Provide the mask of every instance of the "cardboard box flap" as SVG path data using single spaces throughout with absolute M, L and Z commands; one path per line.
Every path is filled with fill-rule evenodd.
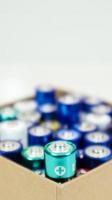
M 3 198 L 0 200 L 39 200 L 56 200 L 56 192 L 57 192 L 55 183 L 49 180 L 38 175 L 33 174 L 31 171 L 24 168 L 10 161 L 5 159 L 2 157 L 0 157 L 0 181 L 1 179 L 0 188 L 0 196 Z
M 59 196 L 58 200 L 80 200 L 112 200 L 112 161 L 109 162 L 95 169 L 80 177 L 62 185 L 62 189 L 60 190 L 59 191 Z

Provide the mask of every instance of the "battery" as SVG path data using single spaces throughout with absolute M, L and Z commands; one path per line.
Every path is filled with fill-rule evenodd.
M 26 123 L 28 129 L 29 128 L 35 126 L 39 124 L 41 119 L 41 113 L 37 111 L 35 111 L 31 112 L 21 113 L 18 117 L 18 119 Z
M 21 154 L 22 156 L 22 165 L 32 170 L 32 171 L 36 171 L 38 169 L 43 169 L 44 167 L 44 150 L 42 146 L 37 146 L 38 145 L 34 146 L 31 146 L 24 149 L 23 150 Z
M 108 115 L 102 115 L 91 113 L 87 114 L 86 114 L 84 118 L 85 121 L 92 124 L 96 125 L 96 127 L 100 130 L 107 130 L 111 123 L 111 117 Z
M 81 134 L 73 129 L 59 129 L 61 130 L 57 131 L 56 136 L 56 140 L 62 140 L 69 141 L 75 144 L 77 147 L 78 149 L 80 147 L 81 139 Z
M 93 124 L 86 122 L 82 121 L 81 123 L 77 124 L 76 124 L 72 127 L 83 136 L 81 137 L 83 137 L 88 133 L 95 132 L 97 129 L 97 127 Z
M 56 92 L 54 88 L 52 86 L 48 85 L 41 85 L 37 87 L 35 97 L 38 104 L 41 105 L 48 103 L 54 104 L 56 101 Z
M 77 149 L 77 168 L 81 168 L 84 167 L 84 150 L 82 149 Z
M 42 115 L 42 119 L 45 120 L 52 120 L 56 119 L 57 114 L 57 110 L 55 105 L 53 104 L 47 104 L 49 103 L 45 104 L 41 106 L 40 107 L 40 111 Z
M 77 170 L 77 172 L 76 176 L 78 177 L 86 174 L 89 170 L 82 168 L 81 168 Z
M 45 147 L 45 172 L 47 177 L 57 182 L 58 182 L 62 183 L 71 179 L 75 176 L 76 172 L 76 147 L 73 143 L 64 141 L 55 141 L 48 143 Z
M 96 97 L 92 96 L 87 96 L 89 97 L 85 97 L 83 100 L 83 111 L 87 112 L 91 112 L 91 109 L 95 107 L 95 106 L 99 106 L 99 105 L 103 104 L 103 101 L 100 99 Z
M 110 148 L 105 146 L 95 145 L 91 145 L 93 146 L 86 147 L 84 151 L 84 153 L 85 167 L 88 169 L 92 169 L 112 159 L 112 153 Z
M 108 133 L 101 131 L 97 131 L 95 132 L 86 134 L 84 140 L 84 145 L 85 147 L 91 145 L 102 145 L 106 146 L 111 147 L 111 137 Z
M 59 121 L 55 120 L 47 120 L 45 121 L 44 121 L 40 124 L 43 126 L 50 129 L 54 132 L 59 130 L 61 127 L 61 125 Z
M 76 97 L 72 95 L 66 95 L 64 96 L 59 98 L 58 101 L 58 110 L 57 108 L 58 112 L 58 115 L 59 121 L 63 124 L 70 126 L 74 124 L 74 123 L 78 123 L 79 121 L 79 116 L 80 108 L 81 104 L 80 99 L 79 97 Z
M 0 126 L 0 139 L 1 141 L 6 140 L 13 140 L 20 141 L 25 148 L 27 144 L 27 127 L 25 123 L 20 120 L 13 120 L 11 121 L 6 121 L 1 123 Z
M 15 102 L 14 108 L 17 115 L 18 116 L 21 114 L 25 113 L 29 112 L 27 113 L 32 112 L 38 110 L 38 106 L 36 102 L 37 101 L 31 100 L 26 100 L 24 101 L 20 101 L 16 103 Z
M 91 109 L 91 112 L 101 115 L 106 115 L 104 114 L 109 115 L 112 117 L 112 107 L 110 105 L 104 104 L 105 105 L 100 105 L 96 106 Z
M 41 126 L 36 126 L 28 130 L 28 144 L 31 145 L 41 145 L 43 146 L 52 140 L 52 130 L 49 129 Z
M 15 120 L 16 118 L 16 114 L 13 108 L 11 107 L 3 107 L 5 108 L 1 108 L 0 111 L 0 122 L 12 120 Z
M 18 163 L 21 163 L 21 156 L 22 146 L 20 142 L 9 140 L 3 140 L 5 141 L 0 141 L 0 155 L 1 155 L 9 159 Z
M 41 175 L 39 176 L 45 177 L 45 170 L 43 169 L 39 169 L 33 172 L 37 175 Z

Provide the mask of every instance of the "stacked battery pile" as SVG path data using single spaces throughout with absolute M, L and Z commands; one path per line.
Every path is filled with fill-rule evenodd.
M 47 85 L 45 86 L 38 86 L 34 99 L 17 102 L 13 105 L 4 107 L 0 109 L 0 155 L 12 160 L 32 170 L 36 174 L 49 178 L 57 182 L 64 182 L 81 175 L 98 166 L 108 161 L 112 158 L 112 140 L 111 136 L 112 128 L 112 107 L 106 102 L 98 98 L 78 95 L 68 92 L 59 91 Z

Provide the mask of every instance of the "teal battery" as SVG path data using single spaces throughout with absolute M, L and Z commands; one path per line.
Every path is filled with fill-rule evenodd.
M 59 98 L 57 104 L 57 108 L 59 109 L 57 109 L 59 121 L 63 124 L 69 126 L 67 127 L 71 127 L 74 123 L 78 123 L 80 118 L 79 114 L 81 109 L 81 101 L 79 97 L 75 97 L 75 96 L 71 94 L 72 95 L 65 95 Z
M 39 109 L 42 116 L 42 118 L 44 121 L 47 120 L 56 120 L 57 116 L 57 109 L 56 105 L 52 104 L 47 104 L 49 103 L 41 105 Z
M 12 108 L 14 107 L 3 107 L 5 108 L 1 108 L 0 111 L 0 122 L 12 120 L 15 120 L 17 117 L 14 109 Z
M 66 129 L 61 129 L 58 131 L 56 133 L 55 139 L 58 140 L 62 140 L 71 142 L 75 144 L 77 148 L 80 148 L 81 142 L 81 134 L 73 129 L 68 129 L 64 128 Z
M 89 146 L 84 149 L 84 162 L 85 168 L 90 169 L 92 169 L 99 166 L 100 165 L 112 159 L 112 152 L 110 148 L 102 145 L 91 145 L 93 146 Z
M 28 147 L 24 149 L 23 150 L 21 154 L 22 158 L 22 165 L 27 168 L 32 170 L 33 171 L 39 170 L 44 168 L 44 149 L 43 147 L 38 145 L 37 147 L 37 145 L 33 145 L 33 146 Z
M 85 148 L 86 146 L 95 145 L 101 145 L 111 147 L 112 141 L 111 135 L 105 132 L 101 131 L 94 131 L 96 132 L 89 133 L 85 135 L 84 140 L 84 144 Z
M 7 140 L 3 140 L 5 141 L 0 141 L 0 155 L 1 155 L 11 160 L 21 164 L 21 152 L 23 148 L 21 143 L 17 141 Z
M 28 143 L 30 146 L 33 145 L 41 145 L 43 146 L 52 140 L 53 134 L 52 130 L 49 129 L 45 127 L 38 125 L 39 126 L 34 126 L 34 127 L 28 130 Z
M 48 85 L 41 85 L 36 88 L 35 98 L 38 104 L 41 105 L 48 103 L 54 104 L 56 101 L 56 91 L 52 86 Z

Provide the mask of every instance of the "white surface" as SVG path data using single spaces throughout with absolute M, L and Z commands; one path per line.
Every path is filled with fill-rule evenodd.
M 112 0 L 106 0 L 102 1 L 100 0 L 94 1 L 82 0 L 78 1 L 72 0 L 59 0 L 55 1 L 51 0 L 46 1 L 32 0 L 21 0 L 17 1 L 13 0 L 7 1 L 9 0 L 1 1 L 0 2 L 0 92 L 0 102 L 12 100 L 16 97 L 19 97 L 31 94 L 35 85 L 41 82 L 49 82 L 55 85 L 63 86 L 96 95 L 103 96 L 107 99 L 112 99 L 111 89 L 112 83 L 112 26 Z

